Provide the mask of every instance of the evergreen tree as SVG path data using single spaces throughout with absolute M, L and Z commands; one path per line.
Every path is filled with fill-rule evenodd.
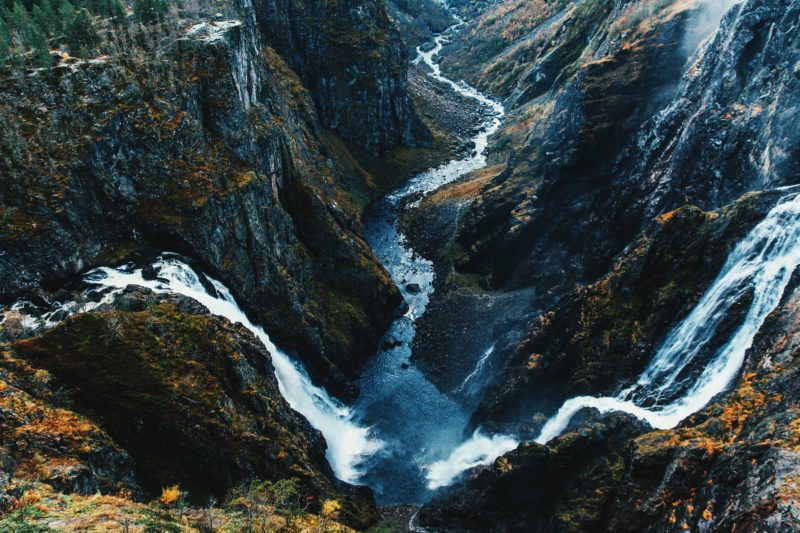
M 32 22 L 26 8 L 20 2 L 15 2 L 9 19 L 9 23 L 12 33 L 17 42 L 17 46 L 21 49 L 27 48 L 30 44 L 30 36 L 32 28 Z
M 76 8 L 68 0 L 64 0 L 58 8 L 58 15 L 60 30 L 63 32 L 76 16 Z
M 34 65 L 40 67 L 47 67 L 51 66 L 52 61 L 49 50 L 49 47 L 46 35 L 42 29 L 36 25 L 34 25 L 31 30 L 30 37 L 30 46 L 32 50 L 32 61 Z
M 111 18 L 116 21 L 124 20 L 126 13 L 123 6 L 119 0 L 95 0 L 94 7 L 95 12 L 106 18 Z
M 11 53 L 11 42 L 9 30 L 8 26 L 0 15 L 0 66 L 4 65 L 6 61 Z
M 169 6 L 167 0 L 135 0 L 134 5 L 134 13 L 141 22 L 146 24 L 150 24 L 162 21 L 168 10 Z
M 48 35 L 54 35 L 59 32 L 58 21 L 56 14 L 49 0 L 43 0 L 40 4 L 33 7 L 32 14 L 32 19 L 39 28 Z
M 69 23 L 65 24 L 65 41 L 70 50 L 75 53 L 84 48 L 87 55 L 100 40 L 88 12 L 84 9 L 80 9 Z

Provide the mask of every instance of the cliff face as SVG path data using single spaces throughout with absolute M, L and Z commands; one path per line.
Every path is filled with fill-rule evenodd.
M 633 383 L 669 332 L 692 308 L 712 282 L 729 252 L 785 192 L 745 193 L 799 182 L 800 138 L 787 121 L 796 121 L 800 98 L 798 5 L 780 0 L 748 0 L 723 13 L 730 3 L 591 1 L 576 3 L 502 2 L 471 22 L 445 59 L 447 67 L 504 98 L 510 113 L 498 136 L 493 156 L 496 167 L 449 191 L 473 189 L 464 203 L 457 236 L 438 250 L 454 264 L 442 292 L 492 301 L 516 297 L 535 318 L 498 339 L 496 376 L 480 398 L 473 425 L 531 440 L 566 399 L 579 395 L 615 395 Z M 562 436 L 543 446 L 527 441 L 488 467 L 475 469 L 421 510 L 421 525 L 448 531 L 557 531 L 796 530 L 796 450 L 795 325 L 798 293 L 795 280 L 756 338 L 741 375 L 708 406 L 673 430 L 657 431 L 627 415 L 581 411 Z M 711 348 L 731 336 L 753 296 L 748 292 L 729 311 Z M 434 369 L 454 362 L 464 351 L 443 356 L 422 352 Z M 509 320 L 500 311 L 480 326 L 496 333 Z M 443 206 L 422 205 L 442 217 Z
M 673 430 L 657 431 L 627 414 L 600 415 L 594 410 L 581 410 L 563 435 L 544 445 L 526 442 L 488 467 L 476 469 L 462 482 L 426 505 L 421 514 L 423 524 L 448 531 L 491 530 L 502 531 L 644 531 L 765 529 L 790 532 L 798 527 L 795 473 L 798 465 L 797 364 L 796 326 L 799 295 L 796 278 L 754 341 L 744 369 L 735 386 Z M 718 212 L 706 213 L 689 206 L 662 216 L 619 258 L 613 270 L 597 282 L 576 290 L 538 319 L 534 328 L 508 355 L 505 366 L 474 417 L 474 424 L 500 432 L 510 431 L 527 439 L 536 438 L 544 423 L 568 398 L 580 395 L 612 395 L 631 384 L 642 371 L 672 326 L 689 312 L 712 281 L 728 251 L 774 205 L 780 193 L 753 194 Z M 729 333 L 738 327 L 750 301 L 747 295 L 730 312 L 720 330 Z M 694 361 L 701 369 L 708 361 Z
M 457 22 L 445 5 L 435 0 L 388 0 L 387 5 L 390 15 L 398 25 L 404 41 L 410 50 L 415 50 L 417 46 L 431 40 L 435 34 L 442 32 L 450 26 Z
M 360 236 L 359 214 L 346 192 L 354 177 L 334 164 L 324 127 L 375 151 L 390 143 L 410 142 L 418 124 L 406 97 L 403 48 L 380 2 L 357 8 L 342 3 L 309 11 L 292 11 L 291 5 L 265 4 L 228 6 L 229 21 L 175 24 L 116 39 L 112 57 L 2 80 L 3 161 L 0 293 L 7 299 L 40 285 L 65 279 L 91 265 L 121 257 L 143 244 L 188 254 L 231 286 L 240 302 L 273 334 L 277 342 L 303 359 L 315 379 L 345 396 L 400 302 L 399 294 Z
M 301 2 L 296 0 L 255 0 L 256 21 L 268 43 L 282 55 L 310 90 L 317 107 L 321 123 L 326 127 L 335 130 L 344 138 L 376 154 L 388 145 L 410 145 L 431 140 L 417 115 L 406 92 L 406 71 L 407 55 L 396 26 L 390 20 L 385 3 L 379 0 L 330 2 L 324 1 Z
M 494 45 L 492 23 L 513 1 L 479 18 L 466 33 L 463 56 L 457 46 L 450 62 L 481 59 L 483 67 L 462 66 L 459 72 L 470 73 L 484 86 L 505 95 L 512 112 L 497 144 L 507 154 L 506 171 L 482 191 L 464 219 L 458 241 L 463 250 L 458 269 L 490 276 L 493 286 L 549 285 L 555 290 L 596 278 L 652 217 L 690 202 L 706 209 L 724 205 L 749 190 L 795 182 L 797 175 L 798 137 L 787 125 L 796 118 L 799 80 L 793 71 L 799 56 L 789 43 L 797 39 L 797 6 L 789 2 L 747 2 L 724 17 L 719 32 L 694 55 L 700 36 L 708 35 L 715 26 L 700 27 L 707 14 L 705 4 L 663 2 L 654 7 L 636 2 L 589 1 L 574 5 L 549 4 L 543 12 L 534 10 L 506 31 L 511 42 Z

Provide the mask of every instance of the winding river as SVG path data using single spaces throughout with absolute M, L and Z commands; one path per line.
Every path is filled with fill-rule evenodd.
M 430 50 L 419 49 L 415 63 L 426 65 L 432 78 L 448 86 L 461 95 L 474 100 L 490 111 L 473 140 L 475 148 L 467 157 L 454 160 L 415 176 L 372 206 L 365 218 L 366 239 L 401 291 L 408 306 L 406 314 L 395 321 L 386 335 L 383 347 L 366 368 L 360 383 L 361 394 L 354 408 L 362 423 L 370 427 L 373 435 L 385 444 L 376 453 L 364 459 L 362 481 L 373 489 L 379 502 L 383 504 L 421 502 L 436 488 L 449 484 L 457 474 L 469 467 L 487 463 L 517 445 L 517 441 L 507 436 L 488 436 L 476 431 L 465 443 L 464 434 L 471 412 L 458 400 L 442 393 L 411 362 L 412 345 L 415 335 L 415 322 L 425 311 L 434 290 L 434 270 L 432 262 L 416 253 L 400 230 L 397 222 L 401 210 L 415 207 L 427 194 L 487 165 L 486 153 L 489 137 L 499 129 L 504 113 L 503 106 L 462 82 L 458 83 L 444 76 L 436 60 L 449 35 L 464 24 L 460 21 L 445 33 L 436 37 Z

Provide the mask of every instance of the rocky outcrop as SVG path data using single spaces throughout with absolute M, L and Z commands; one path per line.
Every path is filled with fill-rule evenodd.
M 738 531 L 742 530 L 793 531 L 798 528 L 797 470 L 800 459 L 800 413 L 796 407 L 798 362 L 797 325 L 800 294 L 796 288 L 786 296 L 780 310 L 772 314 L 756 340 L 741 380 L 730 393 L 671 431 L 646 431 L 641 424 L 619 415 L 576 421 L 579 428 L 546 445 L 524 444 L 489 467 L 474 472 L 470 481 L 429 503 L 421 513 L 421 523 L 446 531 L 474 531 L 491 527 L 493 531 L 644 531 L 663 532 L 681 530 L 706 531 Z
M 221 497 L 229 490 L 254 479 L 277 480 L 296 478 L 301 494 L 309 499 L 314 510 L 325 497 L 342 501 L 344 521 L 362 528 L 375 518 L 370 495 L 335 480 L 324 455 L 325 441 L 281 396 L 267 350 L 246 328 L 209 315 L 202 306 L 184 297 L 155 295 L 144 289 L 129 289 L 95 312 L 78 314 L 43 334 L 8 345 L 6 359 L 13 357 L 49 376 L 51 389 L 60 391 L 49 399 L 61 406 L 61 414 L 52 416 L 65 431 L 77 432 L 84 426 L 101 428 L 114 442 L 106 445 L 133 464 L 136 481 L 147 495 L 155 495 L 165 486 L 179 484 L 199 503 L 210 495 Z M 108 457 L 103 447 L 85 438 L 83 447 L 90 456 Z M 41 440 L 60 437 L 46 418 L 39 423 Z M 112 469 L 100 469 L 102 475 L 116 477 Z M 85 417 L 88 422 L 72 423 L 70 417 Z M 43 446 L 38 444 L 27 453 L 40 453 Z M 112 492 L 104 484 L 102 492 Z
M 13 506 L 13 498 L 19 498 L 26 484 L 45 483 L 63 492 L 87 495 L 125 491 L 139 495 L 140 491 L 134 472 L 134 464 L 129 454 L 123 449 L 93 420 L 79 415 L 60 401 L 64 396 L 50 373 L 21 359 L 7 346 L 2 346 L 0 365 L 0 434 L 3 443 L 0 449 L 0 512 Z
M 688 206 L 661 216 L 617 259 L 611 272 L 596 282 L 575 290 L 534 320 L 526 337 L 508 347 L 504 365 L 474 416 L 475 424 L 534 438 L 545 420 L 568 398 L 583 395 L 613 395 L 630 385 L 642 372 L 670 329 L 688 314 L 719 272 L 730 250 L 776 203 L 781 193 L 750 194 L 718 212 L 707 212 Z M 732 312 L 726 331 L 742 318 Z
M 420 524 L 438 531 L 456 532 L 467 531 L 527 532 L 562 531 L 603 531 L 602 523 L 621 477 L 628 440 L 642 429 L 642 425 L 624 416 L 613 415 L 604 420 L 587 423 L 581 430 L 570 433 L 549 446 L 525 443 L 496 461 L 493 466 L 474 470 L 465 486 L 448 490 L 423 507 L 420 513 Z
M 749 190 L 793 183 L 797 177 L 798 136 L 787 127 L 796 115 L 799 81 L 789 67 L 798 61 L 795 48 L 788 45 L 798 34 L 796 6 L 789 2 L 752 0 L 729 12 L 716 35 L 692 56 L 699 33 L 709 34 L 714 27 L 697 28 L 705 14 L 703 4 L 663 2 L 654 10 L 638 2 L 586 2 L 559 11 L 545 21 L 535 17 L 529 39 L 520 37 L 519 46 L 528 46 L 525 52 L 502 54 L 492 64 L 495 80 L 513 74 L 504 90 L 514 108 L 498 144 L 514 150 L 502 177 L 485 187 L 464 220 L 458 241 L 464 250 L 457 268 L 490 277 L 491 285 L 517 287 L 533 284 L 557 291 L 568 289 L 571 283 L 591 281 L 606 272 L 613 257 L 622 250 L 652 217 L 690 202 L 707 209 L 721 206 Z

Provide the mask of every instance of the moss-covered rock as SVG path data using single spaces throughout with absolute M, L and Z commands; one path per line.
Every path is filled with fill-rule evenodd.
M 125 307 L 138 311 L 117 310 L 76 315 L 38 337 L 17 341 L 8 347 L 10 355 L 52 376 L 52 387 L 62 391 L 51 400 L 89 420 L 92 427 L 101 427 L 132 459 L 138 484 L 151 496 L 166 486 L 179 483 L 199 503 L 209 496 L 222 497 L 229 490 L 255 478 L 270 480 L 298 479 L 300 493 L 309 498 L 311 508 L 318 509 L 322 499 L 333 498 L 342 502 L 342 520 L 362 526 L 375 518 L 370 496 L 335 480 L 324 456 L 325 440 L 281 397 L 266 348 L 246 329 L 205 313 L 190 301 L 180 298 L 158 299 L 141 292 L 126 295 Z

